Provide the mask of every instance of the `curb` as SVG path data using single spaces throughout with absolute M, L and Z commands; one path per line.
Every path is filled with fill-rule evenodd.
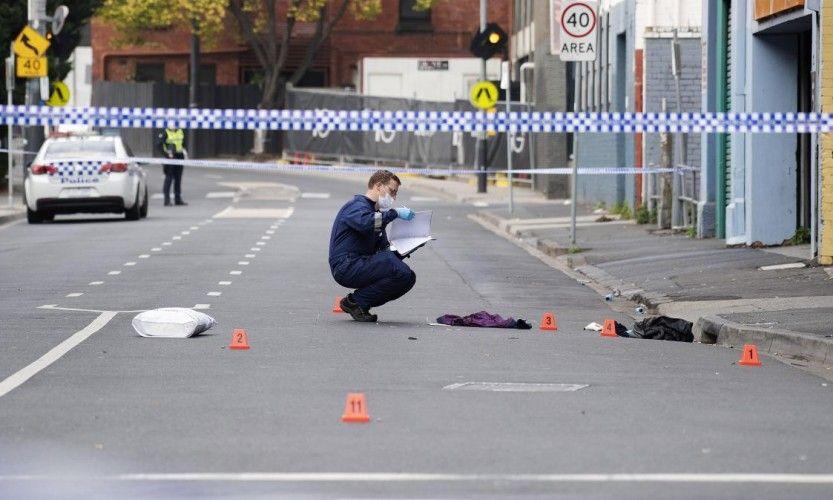
M 0 225 L 19 220 L 24 218 L 26 214 L 25 215 L 25 210 L 21 209 L 21 210 L 6 214 L 0 214 Z
M 755 344 L 759 350 L 772 355 L 780 355 L 803 361 L 808 361 L 826 366 L 833 366 L 833 339 L 827 339 L 803 333 L 776 329 L 761 329 L 730 321 L 718 316 L 706 316 L 701 318 L 695 323 L 694 330 L 695 338 L 706 344 L 719 344 L 738 347 L 750 343 Z

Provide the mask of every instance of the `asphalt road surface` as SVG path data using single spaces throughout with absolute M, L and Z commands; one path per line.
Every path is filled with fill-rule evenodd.
M 207 496 L 248 498 L 257 497 L 600 497 L 820 497 L 833 496 L 833 404 L 828 381 L 766 357 L 761 368 L 738 367 L 739 350 L 696 344 L 604 338 L 581 329 L 590 321 L 624 317 L 612 312 L 598 294 L 466 218 L 473 209 L 410 190 L 405 178 L 398 201 L 418 210 L 433 209 L 436 240 L 406 261 L 417 272 L 417 285 L 404 299 L 377 309 L 379 324 L 359 324 L 331 311 L 335 297 L 347 293 L 332 281 L 326 260 L 331 221 L 341 204 L 364 187 L 352 179 L 189 168 L 184 175 L 186 207 L 162 207 L 162 199 L 153 199 L 148 219 L 132 223 L 117 217 L 62 217 L 45 225 L 11 224 L 0 232 L 0 497 L 83 498 Z M 219 321 L 206 335 L 184 340 L 140 338 L 130 323 L 137 311 L 165 306 L 200 307 Z M 449 328 L 427 324 L 444 313 L 467 314 L 481 310 L 524 318 L 536 323 L 545 310 L 557 313 L 559 332 Z M 364 392 L 372 421 L 368 424 L 341 423 L 346 396 L 349 392 Z M 227 348 L 234 328 L 247 330 L 251 350 L 238 352 Z M 151 169 L 151 192 L 159 192 L 161 172 Z

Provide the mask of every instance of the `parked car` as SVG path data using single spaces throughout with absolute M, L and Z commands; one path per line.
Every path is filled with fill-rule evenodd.
M 145 171 L 131 159 L 132 153 L 119 136 L 86 135 L 81 136 L 54 138 L 46 140 L 32 163 L 27 169 L 24 183 L 28 222 L 33 224 L 54 219 L 55 214 L 86 213 L 124 213 L 127 220 L 136 220 L 148 216 L 148 191 Z

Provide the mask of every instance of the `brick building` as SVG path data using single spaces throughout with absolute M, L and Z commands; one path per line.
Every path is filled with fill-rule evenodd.
M 468 49 L 470 39 L 479 22 L 479 0 L 441 0 L 431 11 L 419 12 L 412 9 L 415 0 L 382 0 L 383 13 L 374 21 L 357 21 L 347 13 L 318 52 L 314 62 L 301 84 L 309 86 L 359 87 L 359 63 L 363 57 L 470 57 Z M 117 37 L 113 29 L 99 18 L 92 21 L 93 77 L 95 81 L 162 81 L 174 83 L 188 83 L 189 32 L 185 29 L 174 28 L 146 33 L 146 45 L 118 47 L 113 42 Z M 257 59 L 237 29 L 236 22 L 229 13 L 225 21 L 228 27 L 214 45 L 202 47 L 200 78 L 204 83 L 231 85 L 256 82 L 260 71 Z M 300 64 L 315 26 L 308 24 L 299 24 L 295 28 L 287 66 L 288 73 Z M 490 0 L 489 5 L 489 20 L 507 27 L 510 19 L 512 2 L 508 0 Z

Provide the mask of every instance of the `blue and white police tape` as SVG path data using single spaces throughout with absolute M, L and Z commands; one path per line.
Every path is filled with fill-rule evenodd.
M 690 132 L 816 133 L 833 131 L 833 115 L 824 113 L 644 113 L 482 112 L 460 111 L 390 111 L 368 110 L 272 110 L 161 108 L 13 106 L 0 106 L 0 124 L 25 126 L 71 124 L 118 128 L 162 128 L 169 126 L 184 128 L 227 130 L 342 131 L 465 132 L 508 131 L 522 133 L 548 133 L 571 132 L 577 133 Z

